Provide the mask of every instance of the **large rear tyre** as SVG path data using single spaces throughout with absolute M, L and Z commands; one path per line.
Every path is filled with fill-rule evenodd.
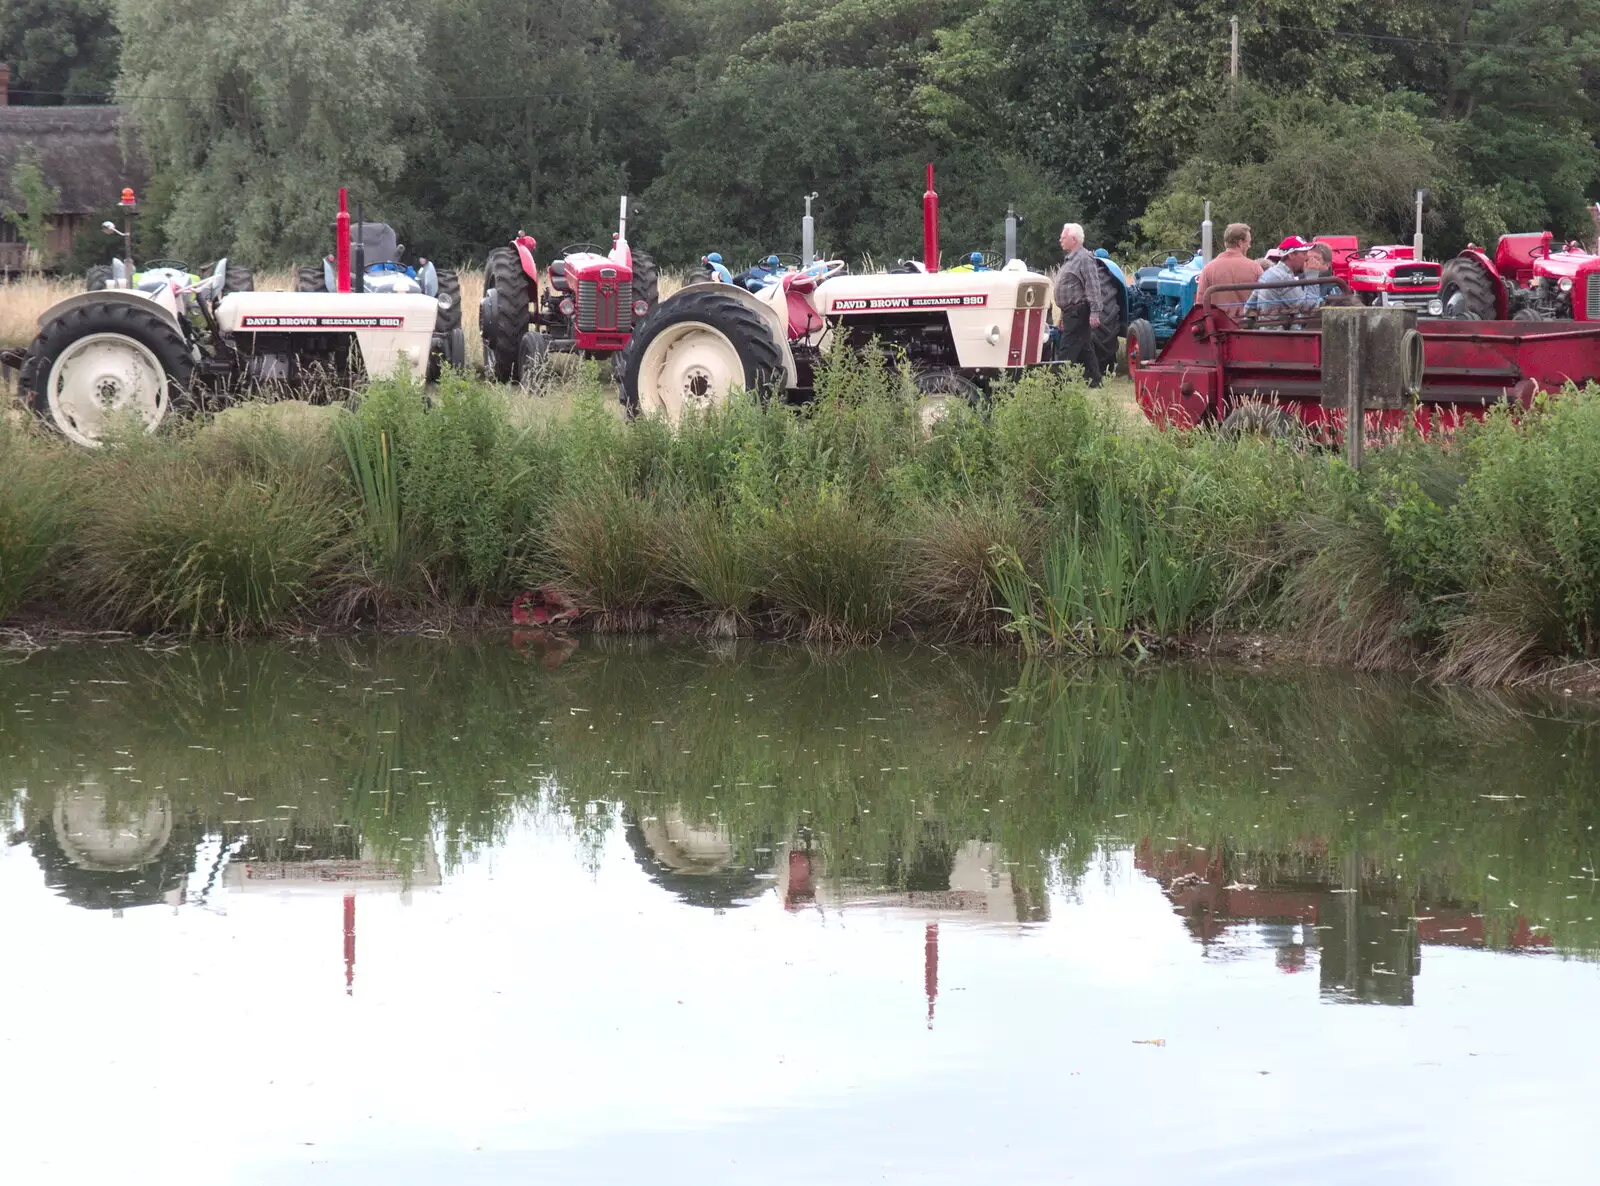
M 250 268 L 240 265 L 230 265 L 226 269 L 223 287 L 220 295 L 224 296 L 231 293 L 254 291 L 253 273 Z
M 524 270 L 518 253 L 514 248 L 502 247 L 491 250 L 486 261 L 484 279 L 484 297 L 480 305 L 480 332 L 483 344 L 485 370 L 490 377 L 499 382 L 513 382 L 519 375 L 518 361 L 520 344 L 531 323 L 531 306 L 534 294 L 532 282 Z
M 1449 260 L 1443 265 L 1441 275 L 1441 299 L 1444 304 L 1444 318 L 1479 320 L 1495 320 L 1498 315 L 1497 295 L 1498 279 L 1490 274 L 1479 260 L 1469 255 L 1462 255 Z
M 647 323 L 633 337 L 626 353 L 620 399 L 631 415 L 661 415 L 675 425 L 687 409 L 715 407 L 725 401 L 732 390 L 760 391 L 784 376 L 784 357 L 764 318 L 737 298 L 708 289 L 678 295 L 658 307 Z
M 302 293 L 321 292 L 325 291 L 325 280 L 324 271 L 321 266 L 314 267 L 302 266 L 297 269 L 295 292 Z
M 110 288 L 114 270 L 108 265 L 94 265 L 88 268 L 86 276 L 87 284 L 87 291 L 101 291 Z
M 1102 263 L 1098 269 L 1100 276 L 1100 291 L 1098 303 L 1101 325 L 1091 331 L 1091 340 L 1099 358 L 1102 372 L 1109 372 L 1115 364 L 1118 353 L 1118 343 L 1124 332 L 1125 307 L 1123 287 L 1109 269 Z
M 455 269 L 438 269 L 436 273 L 438 285 L 436 300 L 438 308 L 434 332 L 448 336 L 454 331 L 460 330 L 462 325 L 461 286 L 459 274 Z
M 85 447 L 99 447 L 117 416 L 129 417 L 147 433 L 154 432 L 168 415 L 173 400 L 186 392 L 193 374 L 193 359 L 179 330 L 159 311 L 123 301 L 73 307 L 45 324 L 30 347 L 21 371 L 21 391 L 34 412 L 65 437 Z
M 659 299 L 659 280 L 657 267 L 652 257 L 647 253 L 636 248 L 631 248 L 633 277 L 632 292 L 634 301 L 643 299 L 653 311 Z

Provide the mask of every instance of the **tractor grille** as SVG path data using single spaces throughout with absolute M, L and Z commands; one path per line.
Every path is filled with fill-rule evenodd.
M 1592 321 L 1600 321 L 1600 273 L 1591 273 L 1586 279 L 1586 319 Z
M 1436 287 L 1440 280 L 1440 271 L 1436 265 L 1423 263 L 1410 267 L 1397 267 L 1391 271 L 1392 282 L 1397 286 L 1416 287 Z
M 614 291 L 602 294 L 596 281 L 583 280 L 578 283 L 576 320 L 578 331 L 631 333 L 632 304 L 631 281 L 622 281 L 615 284 Z

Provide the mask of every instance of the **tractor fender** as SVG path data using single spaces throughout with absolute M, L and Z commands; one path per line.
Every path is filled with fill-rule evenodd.
M 735 298 L 760 314 L 767 325 L 774 341 L 780 349 L 785 369 L 785 387 L 791 390 L 798 386 L 798 372 L 788 340 L 788 327 L 779 309 L 762 301 L 739 285 L 732 285 L 711 281 L 703 281 L 686 285 L 679 289 L 669 298 L 662 301 L 658 308 L 682 294 L 707 290 Z
M 1509 300 L 1506 281 L 1500 269 L 1486 252 L 1470 243 L 1457 254 L 1475 259 L 1495 282 L 1496 294 L 1497 319 L 1504 320 L 1510 317 Z
M 135 290 L 106 289 L 74 294 L 49 307 L 38 318 L 37 325 L 42 330 L 44 325 L 71 310 L 86 305 L 125 304 L 135 304 L 143 308 L 156 310 L 181 334 L 182 328 L 175 311 L 161 301 L 154 299 L 149 295 Z
M 533 250 L 536 245 L 533 239 L 522 235 L 514 243 L 524 273 L 533 281 L 535 292 L 537 291 L 538 269 Z
M 419 274 L 419 280 L 424 294 L 433 297 L 438 298 L 438 284 L 437 271 L 432 261 L 423 261 L 423 266 Z

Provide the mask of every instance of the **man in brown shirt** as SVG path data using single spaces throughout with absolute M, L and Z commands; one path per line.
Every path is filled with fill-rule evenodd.
M 1261 277 L 1261 265 L 1247 255 L 1251 245 L 1251 229 L 1247 224 L 1237 223 L 1226 226 L 1223 238 L 1225 251 L 1204 266 L 1197 280 L 1196 301 L 1200 302 L 1211 285 L 1255 284 Z M 1219 296 L 1215 304 L 1222 306 L 1241 306 L 1249 299 L 1250 291 L 1241 289 Z

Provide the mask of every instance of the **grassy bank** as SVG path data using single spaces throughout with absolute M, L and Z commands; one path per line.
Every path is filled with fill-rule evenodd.
M 1131 430 L 1123 411 L 1063 377 L 1037 374 L 999 392 L 991 406 L 922 430 L 898 372 L 846 359 L 825 373 L 820 400 L 805 410 L 740 401 L 671 431 L 658 422 L 622 423 L 592 368 L 577 380 L 566 415 L 549 415 L 550 400 L 454 378 L 441 385 L 430 408 L 406 385 L 375 384 L 353 409 L 256 406 L 90 454 L 13 421 L 0 439 L 0 616 L 43 612 L 87 627 L 243 634 L 305 627 L 391 624 L 487 608 L 499 622 L 517 594 L 546 587 L 574 601 L 594 629 L 632 631 L 672 626 L 718 635 L 765 633 L 855 643 L 896 635 L 1001 641 L 1038 653 L 1130 654 L 1216 630 L 1270 631 L 1293 637 L 1305 653 L 1368 667 L 1430 663 L 1454 677 L 1492 684 L 1545 664 L 1600 657 L 1600 398 L 1574 391 L 1518 418 L 1501 413 L 1445 442 L 1394 441 L 1356 475 L 1327 453 L 1209 434 Z

